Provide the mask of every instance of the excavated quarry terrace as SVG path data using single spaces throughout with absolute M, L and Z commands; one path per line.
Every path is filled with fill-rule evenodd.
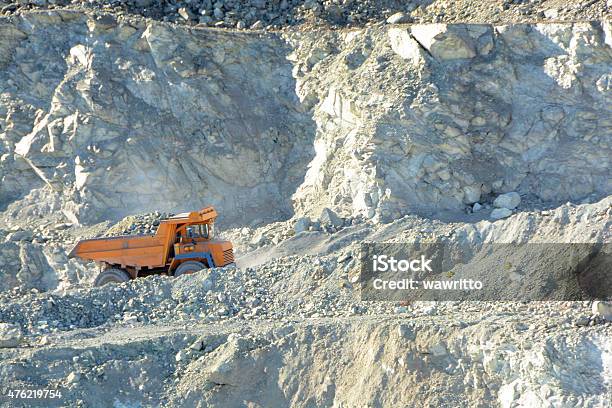
M 610 122 L 610 22 L 492 26 L 488 25 L 417 25 L 328 32 L 244 33 L 174 27 L 155 22 L 119 23 L 110 14 L 97 18 L 74 12 L 37 12 L 3 23 L 3 82 L 4 140 L 2 197 L 5 205 L 45 187 L 47 191 L 34 206 L 15 205 L 7 209 L 14 218 L 59 210 L 73 223 L 89 224 L 145 211 L 173 211 L 199 196 L 223 210 L 227 225 L 255 225 L 296 215 L 318 215 L 324 207 L 334 208 L 341 216 L 396 219 L 404 214 L 456 210 L 512 190 L 531 200 L 550 202 L 579 201 L 591 195 L 601 198 L 609 192 Z
M 369 302 L 360 300 L 358 283 L 360 243 L 446 240 L 467 247 L 489 242 L 610 243 L 612 128 L 612 26 L 609 20 L 479 24 L 376 24 L 332 30 L 229 30 L 171 24 L 132 16 L 59 9 L 20 13 L 0 18 L 0 320 L 0 382 L 19 388 L 61 388 L 64 400 L 40 403 L 62 406 L 503 406 L 606 406 L 612 401 L 611 311 L 590 302 Z M 166 213 L 197 209 L 205 204 L 217 207 L 222 236 L 235 243 L 238 265 L 176 278 L 150 277 L 111 287 L 91 288 L 96 266 L 66 257 L 76 240 L 107 234 L 151 233 Z M 517 192 L 521 202 L 504 207 L 498 197 Z M 25 402 L 6 401 L 7 406 L 29 406 Z

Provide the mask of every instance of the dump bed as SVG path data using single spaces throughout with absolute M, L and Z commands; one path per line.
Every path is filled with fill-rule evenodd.
M 149 236 L 130 236 L 106 237 L 83 240 L 78 243 L 70 253 L 70 257 L 77 256 L 83 259 L 124 266 L 143 267 L 155 268 L 164 266 L 165 244 L 165 236 L 151 235 Z

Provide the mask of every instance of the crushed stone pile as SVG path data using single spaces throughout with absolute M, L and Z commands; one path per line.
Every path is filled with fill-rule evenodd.
M 139 279 L 125 284 L 93 289 L 89 288 L 69 290 L 64 293 L 40 294 L 36 291 L 26 291 L 17 289 L 0 294 L 0 301 L 9 306 L 0 313 L 0 321 L 18 323 L 28 334 L 40 334 L 62 330 L 68 330 L 114 324 L 143 322 L 149 324 L 189 321 L 210 322 L 230 320 L 243 320 L 309 318 L 359 315 L 363 314 L 394 313 L 394 306 L 390 304 L 360 301 L 356 277 L 357 267 L 355 259 L 346 254 L 338 261 L 336 257 L 296 256 L 270 261 L 258 267 L 238 269 L 230 267 L 202 271 L 194 275 L 176 279 L 162 276 L 155 276 Z M 401 307 L 399 312 L 409 310 Z
M 453 23 L 458 22 L 491 23 L 582 20 L 590 20 L 606 17 L 609 5 L 606 0 L 533 0 L 529 1 L 517 0 L 474 1 L 424 0 L 401 1 L 395 0 L 362 1 L 342 0 L 178 0 L 169 2 L 156 0 L 121 0 L 110 2 L 102 0 L 83 1 L 79 0 L 1 0 L 0 11 L 6 15 L 30 10 L 67 8 L 109 12 L 118 16 L 127 15 L 137 15 L 172 23 L 208 27 L 243 29 L 277 29 L 296 26 L 355 27 L 380 23 Z
M 612 203 L 609 198 L 597 203 L 577 206 L 565 205 L 555 210 L 521 214 L 499 223 L 484 221 L 474 224 L 434 222 L 414 216 L 401 219 L 387 225 L 355 224 L 334 232 L 319 230 L 292 232 L 285 238 L 271 233 L 284 234 L 288 229 L 286 224 L 280 224 L 273 228 L 265 227 L 255 233 L 269 237 L 269 242 L 254 247 L 250 241 L 243 241 L 239 266 L 205 270 L 193 275 L 176 278 L 165 276 L 153 276 L 110 287 L 91 288 L 85 279 L 58 290 L 44 292 L 21 285 L 0 293 L 0 322 L 20 325 L 27 334 L 38 335 L 51 332 L 129 323 L 166 324 L 176 321 L 207 322 L 258 320 L 285 320 L 309 318 L 406 313 L 420 314 L 471 306 L 457 302 L 417 302 L 413 305 L 388 302 L 369 302 L 360 300 L 359 272 L 362 242 L 452 242 L 463 248 L 476 248 L 486 242 L 573 242 L 571 237 L 580 236 L 584 242 L 609 242 L 612 217 Z M 157 212 L 124 219 L 113 227 L 117 232 L 141 219 L 148 222 L 163 214 Z M 581 325 L 604 323 L 601 319 L 584 320 L 584 315 L 573 315 L 569 322 L 582 321 Z M 567 302 L 569 309 L 583 310 L 585 303 Z M 227 231 L 230 236 L 241 231 Z M 90 269 L 90 280 L 96 272 Z M 517 235 L 515 231 L 523 231 L 525 235 Z
M 245 400 L 265 404 L 278 400 L 278 387 L 283 398 L 291 398 L 295 379 L 317 383 L 319 369 L 338 379 L 338 390 L 332 395 L 318 395 L 318 386 L 306 387 L 292 405 L 305 407 L 304 398 L 317 398 L 318 404 L 327 405 L 338 399 L 356 403 L 354 391 L 340 380 L 346 376 L 361 379 L 369 388 L 360 387 L 360 398 L 368 398 L 374 406 L 391 406 L 388 393 L 375 392 L 382 382 L 397 386 L 435 383 L 444 379 L 433 392 L 423 388 L 421 397 L 443 405 L 464 381 L 466 375 L 486 383 L 495 393 L 471 395 L 475 402 L 509 406 L 521 397 L 508 395 L 511 389 L 533 390 L 529 401 L 547 401 L 551 394 L 541 386 L 550 383 L 556 398 L 567 402 L 582 397 L 588 407 L 606 402 L 607 368 L 593 363 L 608 354 L 612 324 L 600 316 L 588 302 L 465 302 L 418 302 L 409 306 L 383 304 L 352 309 L 343 316 L 333 313 L 317 313 L 335 303 L 311 293 L 309 283 L 300 278 L 300 295 L 293 298 L 319 302 L 314 313 L 302 305 L 297 312 L 281 293 L 268 291 L 261 283 L 276 285 L 291 276 L 274 276 L 287 270 L 287 264 L 259 269 L 257 278 L 248 271 L 230 270 L 203 271 L 176 279 L 151 277 L 113 287 L 73 291 L 61 295 L 29 294 L 1 295 L 0 349 L 3 354 L 3 381 L 24 385 L 34 381 L 62 389 L 65 398 L 79 406 L 95 404 L 104 394 L 117 393 L 114 399 L 122 404 L 141 403 L 178 407 L 205 401 L 208 406 L 225 406 Z M 565 373 L 582 370 L 578 382 Z M 133 382 L 116 381 L 129 372 Z M 279 372 L 284 380 L 279 383 L 271 373 Z M 555 365 L 562 365 L 565 371 L 557 373 Z M 419 372 L 417 380 L 406 372 Z M 410 400 L 412 393 L 401 398 Z
M 46 334 L 88 328 L 139 325 L 192 324 L 253 321 L 287 321 L 367 315 L 402 315 L 407 318 L 459 313 L 513 311 L 516 307 L 528 309 L 544 316 L 552 310 L 564 316 L 563 324 L 567 327 L 599 325 L 612 322 L 611 316 L 595 311 L 591 312 L 591 302 L 543 302 L 539 303 L 505 302 L 494 304 L 486 302 L 368 302 L 359 300 L 359 285 L 348 280 L 343 268 L 332 259 L 319 259 L 312 257 L 294 257 L 268 263 L 257 268 L 238 269 L 229 267 L 203 271 L 176 279 L 163 276 L 151 276 L 126 283 L 98 288 L 71 289 L 61 293 L 42 293 L 17 289 L 0 293 L 0 322 L 17 327 L 31 342 Z

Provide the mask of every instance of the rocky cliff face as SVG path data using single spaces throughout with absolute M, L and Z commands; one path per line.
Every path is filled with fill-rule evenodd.
M 242 33 L 174 27 L 166 24 L 64 11 L 29 13 L 0 22 L 0 93 L 2 202 L 4 206 L 30 193 L 30 198 L 12 208 L 17 215 L 43 214 L 61 210 L 74 222 L 85 224 L 149 210 L 177 211 L 208 203 L 219 206 L 232 225 L 256 224 L 297 214 L 318 215 L 323 207 L 333 208 L 345 216 L 389 220 L 407 213 L 457 209 L 511 190 L 541 201 L 578 200 L 590 194 L 603 195 L 609 191 L 612 124 L 609 68 L 612 57 L 610 24 L 600 22 L 502 26 L 432 24 L 364 29 L 342 32 Z
M 291 212 L 290 196 L 303 177 L 303 170 L 311 157 L 312 119 L 300 107 L 294 92 L 295 81 L 291 76 L 291 65 L 284 59 L 288 49 L 279 39 L 176 29 L 158 24 L 134 26 L 128 23 L 119 24 L 110 16 L 94 21 L 81 14 L 68 13 L 38 13 L 5 25 L 11 34 L 5 38 L 3 48 L 5 110 L 21 107 L 24 111 L 19 122 L 10 115 L 5 121 L 3 138 L 7 164 L 17 160 L 20 171 L 37 176 L 30 184 L 2 184 L 5 191 L 26 191 L 44 185 L 61 196 L 61 208 L 74 221 L 86 223 L 145 209 L 177 210 L 206 202 L 219 206 L 237 223 L 254 222 L 289 216 Z M 34 90 L 31 86 L 32 78 L 45 78 Z
M 295 196 L 299 208 L 315 208 L 317 200 L 324 206 L 344 206 L 345 211 L 370 217 L 377 213 L 389 218 L 418 209 L 454 209 L 486 199 L 488 195 L 517 190 L 545 201 L 577 199 L 594 192 L 601 194 L 610 190 L 609 161 L 611 128 L 610 101 L 610 26 L 593 23 L 500 26 L 480 25 L 418 25 L 381 31 L 369 30 L 330 35 L 323 41 L 313 34 L 309 43 L 302 34 L 294 36 L 299 57 L 297 65 L 298 93 L 304 103 L 313 105 L 318 132 L 315 142 L 316 155 L 305 181 Z

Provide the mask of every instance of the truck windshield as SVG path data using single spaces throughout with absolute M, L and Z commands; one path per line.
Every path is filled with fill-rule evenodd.
M 205 225 L 199 225 L 198 232 L 200 237 L 203 238 L 209 238 L 209 229 L 207 224 L 203 224 Z
M 213 230 L 211 225 L 206 224 L 200 225 L 194 225 L 187 227 L 187 236 L 190 238 L 204 238 L 208 239 L 212 238 L 212 234 Z

